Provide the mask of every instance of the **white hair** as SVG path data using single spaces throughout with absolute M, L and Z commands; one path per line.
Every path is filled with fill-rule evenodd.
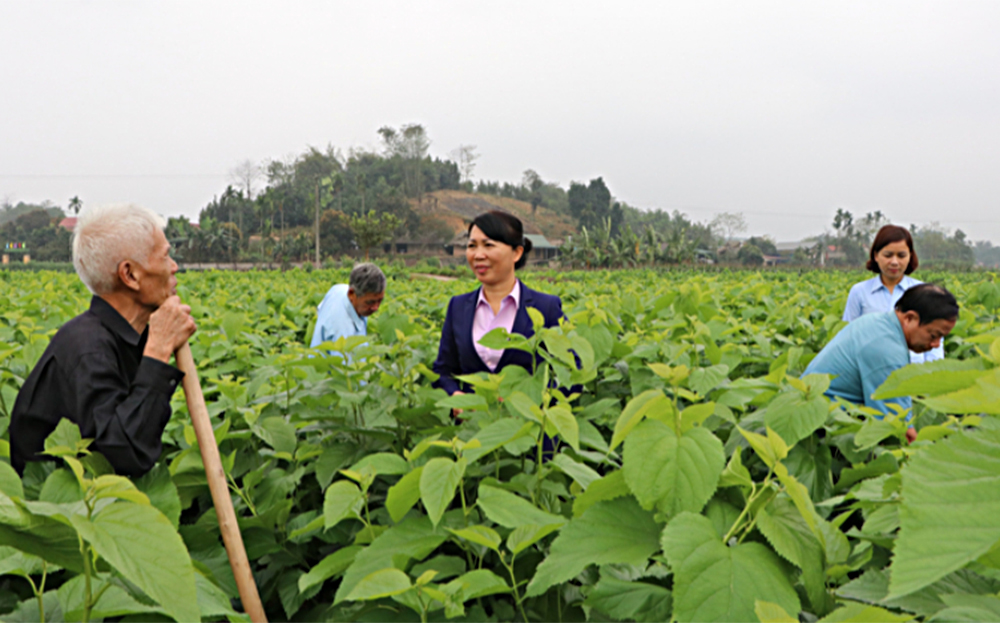
M 85 208 L 80 215 L 74 228 L 72 246 L 73 262 L 76 272 L 91 292 L 97 295 L 109 293 L 116 286 L 118 266 L 123 260 L 130 260 L 146 264 L 153 249 L 155 231 L 164 229 L 166 225 L 165 219 L 147 208 L 132 204 L 113 204 Z

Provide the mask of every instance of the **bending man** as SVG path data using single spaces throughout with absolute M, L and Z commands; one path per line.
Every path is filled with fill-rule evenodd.
M 923 353 L 939 346 L 942 339 L 950 333 L 957 320 L 959 308 L 954 296 L 944 288 L 933 284 L 921 284 L 910 287 L 897 302 L 893 312 L 868 314 L 854 320 L 840 331 L 809 364 L 803 374 L 823 373 L 835 375 L 826 394 L 829 398 L 840 397 L 850 402 L 867 406 L 888 414 L 887 402 L 895 403 L 904 408 L 911 408 L 911 399 L 907 397 L 883 401 L 871 399 L 872 395 L 892 372 L 910 363 L 909 351 Z M 907 430 L 907 439 L 914 440 L 917 432 L 912 427 Z
M 375 265 L 370 263 L 362 263 L 355 266 L 350 275 L 349 284 L 337 284 L 331 287 L 318 307 L 317 320 L 311 341 L 310 347 L 314 348 L 324 342 L 336 342 L 340 337 L 363 336 L 367 334 L 367 318 L 378 310 L 385 296 L 386 278 L 382 271 Z
M 146 208 L 132 205 L 114 205 L 91 208 L 81 213 L 73 235 L 73 262 L 78 275 L 93 294 L 89 310 L 68 322 L 55 335 L 18 394 L 10 423 L 11 465 L 22 474 L 27 461 L 49 459 L 41 453 L 45 439 L 65 417 L 78 425 L 84 438 L 95 439 L 90 448 L 102 453 L 119 474 L 139 476 L 151 469 L 161 454 L 161 435 L 171 415 L 170 400 L 183 374 L 169 363 L 170 357 L 196 330 L 188 305 L 182 305 L 176 293 L 176 264 L 169 255 L 170 245 L 163 232 L 165 220 Z

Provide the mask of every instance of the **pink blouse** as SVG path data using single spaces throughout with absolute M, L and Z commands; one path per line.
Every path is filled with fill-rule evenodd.
M 490 371 L 495 371 L 504 351 L 496 349 L 487 348 L 479 344 L 479 340 L 492 330 L 501 327 L 511 333 L 519 305 L 520 293 L 520 283 L 517 279 L 512 290 L 501 302 L 499 312 L 495 314 L 485 297 L 484 290 L 480 289 L 472 327 L 472 335 L 476 351 Z

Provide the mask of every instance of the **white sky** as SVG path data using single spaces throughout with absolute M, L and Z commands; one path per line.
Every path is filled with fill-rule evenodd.
M 602 175 L 616 197 L 638 207 L 679 209 L 698 221 L 723 211 L 745 213 L 751 232 L 790 241 L 828 229 L 838 206 L 860 215 L 879 208 L 900 224 L 938 222 L 1000 243 L 1000 3 L 994 2 L 552 2 L 217 2 L 209 1 L 0 2 L 0 199 L 65 203 L 76 194 L 87 204 L 133 200 L 167 215 L 193 216 L 227 184 L 227 172 L 242 159 L 262 160 L 300 153 L 308 146 L 375 147 L 379 126 L 422 122 L 432 138 L 431 154 L 444 157 L 460 144 L 476 144 L 481 155 L 475 177 L 517 182 L 527 167 L 562 185 Z

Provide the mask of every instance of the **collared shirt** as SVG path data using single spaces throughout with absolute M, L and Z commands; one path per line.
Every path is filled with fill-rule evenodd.
M 895 403 L 905 408 L 911 408 L 911 397 L 906 397 L 881 401 L 871 399 L 872 395 L 892 372 L 909 364 L 909 352 L 901 324 L 895 312 L 865 315 L 844 327 L 808 365 L 803 375 L 822 373 L 835 375 L 826 394 L 830 398 L 840 397 L 852 403 L 865 405 L 886 413 L 891 412 L 885 403 Z
M 367 319 L 359 315 L 348 297 L 349 286 L 345 283 L 332 286 L 318 307 L 316 324 L 311 341 L 310 347 L 314 348 L 325 341 L 334 342 L 341 337 L 362 336 L 367 334 Z
M 881 276 L 877 275 L 873 278 L 856 284 L 850 290 L 844 312 L 843 320 L 850 322 L 864 315 L 874 313 L 882 313 L 894 311 L 897 302 L 909 288 L 923 283 L 907 275 L 895 287 L 891 293 L 881 280 Z M 924 363 L 945 358 L 943 342 L 939 347 L 923 353 L 910 352 L 910 363 Z
M 94 295 L 88 311 L 66 323 L 55 335 L 20 390 L 13 408 L 10 427 L 11 463 L 18 472 L 23 472 L 26 460 L 49 460 L 46 455 L 40 455 L 46 438 L 64 417 L 79 425 L 82 437 L 94 439 L 91 449 L 102 453 L 119 473 L 137 477 L 153 467 L 162 450 L 161 435 L 171 415 L 170 399 L 184 374 L 172 366 L 143 355 L 149 328 L 141 335 L 105 300 Z
M 490 371 L 495 371 L 503 354 L 503 349 L 491 349 L 479 344 L 479 340 L 493 329 L 504 328 L 508 333 L 512 331 L 513 325 L 520 301 L 521 289 L 519 280 L 515 280 L 514 286 L 511 292 L 501 300 L 499 312 L 495 313 L 486 298 L 482 287 L 480 288 L 472 327 L 472 335 L 476 351 Z

